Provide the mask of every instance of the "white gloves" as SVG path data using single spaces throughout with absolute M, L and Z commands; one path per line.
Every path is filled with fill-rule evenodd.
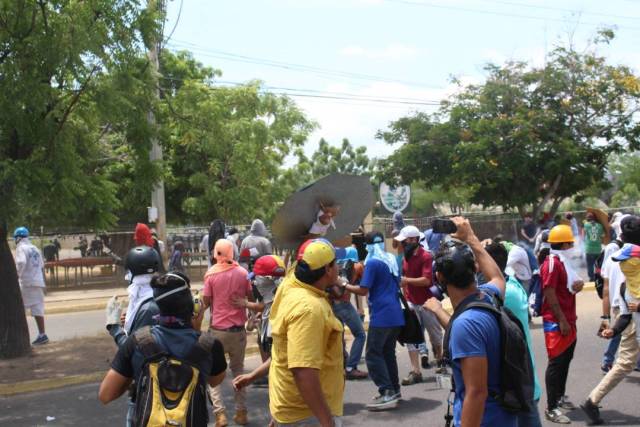
M 118 297 L 114 295 L 108 302 L 105 310 L 106 316 L 106 326 L 111 325 L 120 324 L 120 320 L 122 308 L 120 301 L 118 301 Z

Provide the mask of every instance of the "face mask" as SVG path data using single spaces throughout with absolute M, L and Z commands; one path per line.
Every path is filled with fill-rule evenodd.
M 412 256 L 415 250 L 418 246 L 418 243 L 406 243 L 403 245 L 404 255 L 406 259 L 408 259 Z

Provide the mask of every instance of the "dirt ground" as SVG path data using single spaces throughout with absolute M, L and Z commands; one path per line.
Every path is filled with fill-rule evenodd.
M 60 378 L 74 375 L 95 373 L 101 371 L 107 372 L 111 361 L 116 351 L 116 346 L 112 338 L 102 336 L 79 338 L 50 343 L 42 346 L 33 347 L 31 354 L 24 357 L 7 360 L 0 360 L 0 384 L 6 384 L 25 381 L 53 378 Z

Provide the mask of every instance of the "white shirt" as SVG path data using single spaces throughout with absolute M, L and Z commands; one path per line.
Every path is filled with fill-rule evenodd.
M 22 238 L 18 243 L 16 249 L 16 266 L 20 287 L 45 287 L 44 276 L 43 277 L 44 262 L 40 251 L 32 244 L 28 238 Z
M 529 258 L 526 251 L 518 245 L 513 245 L 508 253 L 507 268 L 511 268 L 514 274 L 517 279 L 527 281 L 531 279 L 532 273 L 529 262 Z
M 609 284 L 609 300 L 612 308 L 623 308 L 620 299 L 620 289 L 621 285 L 626 279 L 620 267 L 620 263 L 612 260 L 610 256 L 604 262 L 601 273 L 602 277 L 608 280 Z

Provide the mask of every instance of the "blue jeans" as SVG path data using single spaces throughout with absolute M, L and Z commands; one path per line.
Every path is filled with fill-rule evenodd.
M 615 360 L 615 356 L 617 352 L 618 348 L 620 344 L 622 335 L 620 334 L 613 338 L 609 341 L 603 357 L 602 366 L 612 366 Z
M 587 270 L 590 282 L 595 280 L 595 275 L 594 266 L 595 262 L 599 256 L 599 253 L 595 254 L 592 254 L 586 253 L 586 258 Z
M 400 390 L 398 374 L 398 368 L 395 349 L 397 339 L 402 327 L 371 327 L 370 325 L 366 345 L 366 354 L 365 358 L 370 377 L 376 385 L 381 395 L 384 391 L 389 390 L 395 393 Z
M 334 313 L 338 319 L 350 329 L 354 338 L 346 364 L 346 368 L 356 369 L 361 358 L 366 339 L 366 335 L 363 324 L 356 310 L 350 302 L 336 302 L 333 306 Z
M 542 427 L 541 421 L 538 409 L 538 400 L 534 400 L 536 401 L 531 402 L 531 410 L 526 413 L 520 413 L 517 415 L 518 421 L 518 427 Z
M 132 402 L 130 398 L 128 398 L 127 401 L 127 408 L 126 423 L 126 427 L 130 427 L 133 425 L 135 413 L 135 402 Z

